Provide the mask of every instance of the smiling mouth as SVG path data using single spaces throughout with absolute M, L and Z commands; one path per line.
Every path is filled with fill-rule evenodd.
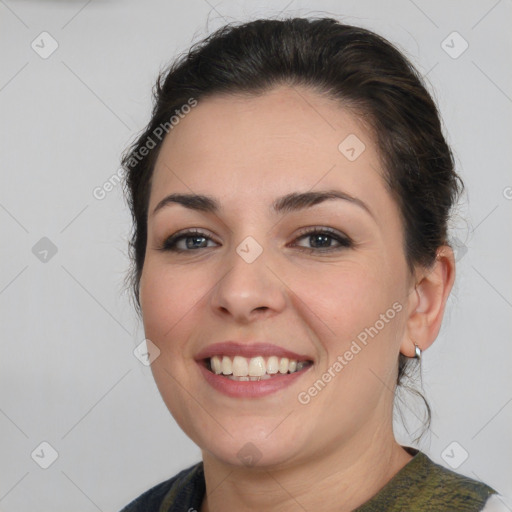
M 314 363 L 310 360 L 297 360 L 284 357 L 273 356 L 267 357 L 259 356 L 248 358 L 241 356 L 216 355 L 204 360 L 206 368 L 211 372 L 217 375 L 222 376 L 235 381 L 257 381 L 271 379 L 276 376 L 296 373 L 304 370 L 310 367 Z

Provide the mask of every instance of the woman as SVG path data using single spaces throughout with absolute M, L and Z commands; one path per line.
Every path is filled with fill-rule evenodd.
M 326 511 L 481 510 L 495 501 L 493 488 L 438 466 L 419 450 L 396 443 L 392 421 L 394 390 L 437 336 L 455 274 L 454 254 L 447 243 L 447 220 L 461 185 L 441 129 L 437 109 L 415 70 L 391 44 L 371 32 L 329 19 L 291 19 L 282 21 L 260 20 L 219 30 L 177 61 L 157 83 L 153 116 L 147 128 L 124 158 L 128 198 L 134 221 L 132 244 L 134 292 L 143 320 L 154 377 L 166 405 L 182 429 L 202 449 L 202 462 L 147 491 L 123 511 L 318 510 Z

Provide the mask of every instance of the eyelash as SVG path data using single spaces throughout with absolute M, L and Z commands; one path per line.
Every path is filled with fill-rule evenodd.
M 325 227 L 313 227 L 311 228 L 305 228 L 294 240 L 298 240 L 316 235 L 326 235 L 338 243 L 339 245 L 333 247 L 323 248 L 311 248 L 293 245 L 301 251 L 311 253 L 325 253 L 342 250 L 353 247 L 353 241 L 348 237 L 331 228 Z M 177 233 L 167 238 L 159 249 L 164 252 L 168 252 L 183 253 L 196 251 L 198 249 L 178 249 L 176 246 L 178 242 L 186 238 L 201 237 L 211 241 L 213 239 L 205 233 L 199 230 L 194 229 Z M 207 247 L 201 247 L 199 249 L 209 248 Z

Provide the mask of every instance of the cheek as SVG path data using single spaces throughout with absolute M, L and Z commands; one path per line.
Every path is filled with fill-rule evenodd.
M 329 370 L 337 376 L 323 397 L 327 402 L 332 399 L 350 406 L 353 410 L 375 400 L 382 388 L 381 379 L 392 384 L 393 378 L 392 373 L 397 360 L 403 323 L 402 286 L 399 276 L 385 271 L 380 265 L 351 261 L 337 267 L 332 265 L 314 273 L 303 272 L 296 277 L 294 290 L 306 305 L 301 313 L 321 345 L 318 372 L 311 376 L 311 384 Z M 337 360 L 338 366 L 332 367 Z
M 371 323 L 378 321 L 380 313 L 385 313 L 399 297 L 399 288 L 392 276 L 361 262 L 351 261 L 337 266 L 329 265 L 324 268 L 317 268 L 315 272 L 300 272 L 294 279 L 294 291 L 329 328 L 334 339 L 342 340 L 352 337 Z
M 151 365 L 151 371 L 161 395 L 169 410 L 184 430 L 188 432 L 191 427 L 187 419 L 186 409 L 187 397 L 182 385 L 188 388 L 187 382 L 189 365 L 195 364 L 187 355 L 191 326 L 194 322 L 194 306 L 201 294 L 193 275 L 186 275 L 181 272 L 170 271 L 169 266 L 161 263 L 152 258 L 148 258 L 145 263 L 140 282 L 140 298 L 145 337 L 153 342 L 161 352 Z
M 316 323 L 316 333 L 322 347 L 323 355 L 317 373 L 311 376 L 311 385 L 329 371 L 331 376 L 326 376 L 332 383 L 317 404 L 320 408 L 334 401 L 362 414 L 369 409 L 368 404 L 376 405 L 385 381 L 391 386 L 393 382 L 393 372 L 398 358 L 400 335 L 404 325 L 404 316 L 401 312 L 405 310 L 402 300 L 402 285 L 399 278 L 370 265 L 352 263 L 343 268 L 317 273 L 315 277 L 301 277 L 301 294 L 310 310 L 308 324 Z M 321 321 L 313 320 L 315 316 Z
M 208 288 L 208 284 L 198 272 L 170 271 L 166 265 L 160 265 L 150 260 L 145 265 L 142 273 L 140 287 L 140 296 L 143 320 L 146 336 L 158 346 L 162 352 L 174 352 L 182 349 L 187 337 L 186 328 L 194 317 L 195 312 L 200 306 L 200 302 Z

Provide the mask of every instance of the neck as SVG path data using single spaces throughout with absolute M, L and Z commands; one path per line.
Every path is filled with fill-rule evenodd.
M 359 437 L 366 438 L 367 442 L 362 444 L 353 439 L 348 443 L 337 443 L 337 449 L 331 449 L 328 453 L 316 454 L 302 463 L 284 468 L 257 468 L 237 467 L 226 464 L 204 451 L 203 459 L 207 493 L 200 512 L 218 512 L 228 510 L 261 511 L 261 510 L 286 512 L 290 511 L 320 509 L 325 511 L 350 512 L 371 498 L 412 458 L 395 440 L 392 432 L 375 430 L 373 436 L 365 432 L 359 432 Z

